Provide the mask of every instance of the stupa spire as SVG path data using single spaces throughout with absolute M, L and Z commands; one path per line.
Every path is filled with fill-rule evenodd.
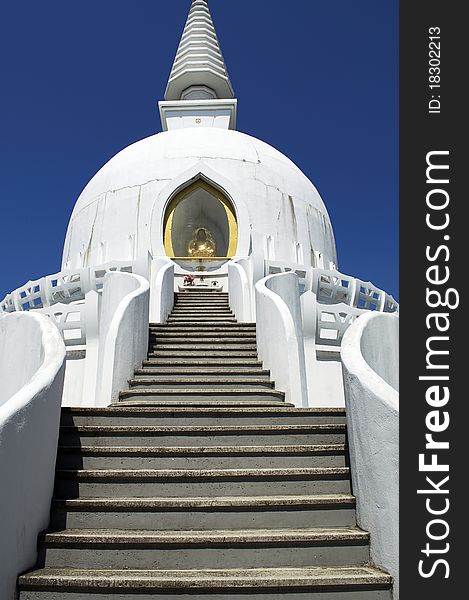
M 192 4 L 172 69 L 165 94 L 165 100 L 170 101 L 202 99 L 234 99 L 234 93 L 224 61 L 207 0 L 192 0 Z

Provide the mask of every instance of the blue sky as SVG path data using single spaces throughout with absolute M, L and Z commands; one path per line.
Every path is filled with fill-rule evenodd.
M 65 230 L 76 199 L 93 174 L 121 148 L 161 130 L 156 105 L 163 93 L 191 1 L 187 0 L 23 0 L 2 4 L 0 11 L 0 152 L 2 204 L 0 222 L 3 257 L 0 268 L 0 298 L 28 280 L 59 271 Z M 398 297 L 398 0 L 246 0 L 210 0 L 210 5 L 226 62 L 239 103 L 238 129 L 268 142 L 289 156 L 317 186 L 329 211 L 335 234 L 341 271 L 371 281 Z

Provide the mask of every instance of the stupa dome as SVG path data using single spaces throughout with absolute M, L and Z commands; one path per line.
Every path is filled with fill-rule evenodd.
M 326 267 L 337 263 L 333 233 L 328 213 L 316 188 L 293 162 L 271 146 L 253 137 L 233 130 L 213 127 L 189 127 L 166 131 L 134 143 L 120 152 L 99 170 L 82 192 L 74 208 L 69 225 L 64 247 L 62 268 L 86 267 L 111 261 L 134 260 L 144 257 L 150 252 L 153 256 L 168 255 L 168 247 L 164 243 L 166 214 L 174 195 L 200 180 L 222 193 L 237 225 L 236 245 L 232 245 L 231 256 L 246 256 L 252 253 L 266 259 L 288 261 L 310 265 L 321 259 Z

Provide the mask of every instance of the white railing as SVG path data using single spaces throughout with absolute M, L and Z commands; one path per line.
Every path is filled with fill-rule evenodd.
M 57 303 L 50 307 L 41 308 L 36 311 L 49 317 L 59 330 L 61 334 L 67 349 L 75 348 L 86 345 L 87 336 L 86 331 L 85 304 L 84 300 L 73 304 L 67 304 Z
M 394 298 L 370 282 L 366 282 L 359 279 L 341 273 L 336 271 L 312 268 L 312 280 L 311 291 L 316 294 L 317 301 L 322 304 L 337 304 L 342 303 L 357 308 L 365 310 L 376 310 L 382 312 L 398 312 L 398 304 Z
M 150 254 L 144 264 L 139 264 L 135 261 L 112 262 L 89 268 L 64 271 L 29 282 L 5 297 L 0 304 L 0 314 L 30 311 L 45 315 L 52 321 L 59 331 L 66 347 L 66 367 L 63 400 L 63 406 L 91 406 L 108 402 L 115 398 L 115 390 L 113 385 L 103 387 L 99 374 L 98 366 L 108 344 L 101 335 L 103 314 L 101 307 L 106 278 L 110 274 L 116 273 L 132 275 L 139 280 L 143 278 L 136 276 L 135 271 L 150 272 L 152 258 Z M 117 362 L 114 366 L 116 373 L 124 372 L 127 367 L 127 358 L 131 355 L 132 368 L 136 365 L 132 362 L 140 350 L 146 353 L 147 349 L 148 307 L 144 307 L 146 299 L 135 309 L 132 303 L 132 310 L 136 313 L 140 310 L 139 322 L 137 328 L 143 327 L 145 333 L 137 337 L 135 331 L 129 333 L 129 344 L 138 347 L 135 351 L 118 357 Z M 103 397 L 103 388 L 113 390 L 108 399 Z M 106 320 L 110 318 L 108 305 L 104 315 Z M 112 374 L 107 373 L 107 380 L 114 380 Z
M 307 311 L 315 314 L 314 321 L 314 336 L 316 345 L 322 350 L 339 350 L 345 333 L 356 318 L 367 311 L 375 311 L 389 313 L 399 313 L 399 305 L 393 297 L 371 283 L 336 271 L 309 267 L 301 265 L 271 261 L 265 261 L 265 275 L 294 272 L 299 278 L 300 292 L 311 292 L 314 296 L 303 301 L 303 312 Z
M 366 282 L 354 277 L 336 271 L 309 267 L 301 265 L 271 261 L 265 261 L 265 276 L 272 274 L 293 272 L 298 276 L 300 284 L 305 286 L 305 291 L 312 291 L 320 304 L 342 304 L 365 310 L 376 310 L 382 312 L 398 312 L 399 306 L 394 298 L 370 282 Z
M 323 305 L 318 303 L 316 309 L 316 345 L 325 347 L 340 348 L 344 334 L 357 317 L 363 314 L 363 309 L 358 309 L 347 305 L 343 303 L 332 305 Z
M 115 261 L 98 266 L 72 270 L 66 270 L 32 281 L 28 282 L 6 296 L 0 303 L 0 312 L 12 312 L 46 308 L 60 303 L 64 304 L 84 300 L 86 293 L 90 291 L 100 292 L 103 286 L 104 278 L 108 272 L 121 272 L 134 273 L 135 261 Z

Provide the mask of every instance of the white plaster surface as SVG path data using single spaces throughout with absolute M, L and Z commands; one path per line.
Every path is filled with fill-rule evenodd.
M 118 400 L 119 392 L 128 387 L 128 379 L 133 376 L 134 369 L 141 366 L 148 350 L 149 320 L 149 307 L 150 287 L 148 281 L 142 277 L 134 274 L 118 272 L 113 272 L 106 275 L 104 282 L 100 324 L 97 395 L 96 406 L 106 406 Z
M 0 315 L 0 509 L 1 523 L 0 546 L 0 599 L 13 600 L 15 596 L 16 580 L 18 574 L 33 566 L 36 560 L 37 535 L 47 527 L 55 473 L 55 465 L 65 364 L 65 347 L 58 330 L 47 317 L 30 312 Z
M 271 249 L 277 260 L 297 263 L 297 243 L 302 246 L 305 264 L 312 266 L 313 252 L 320 252 L 325 260 L 337 263 L 334 239 L 329 217 L 317 190 L 305 175 L 285 156 L 264 142 L 236 131 L 206 128 L 190 128 L 160 133 L 133 144 L 116 155 L 93 177 L 78 199 L 69 224 L 63 255 L 63 268 L 85 267 L 115 260 L 138 260 L 151 252 L 154 257 L 163 255 L 163 222 L 164 210 L 171 195 L 202 173 L 212 183 L 227 193 L 235 208 L 240 234 L 237 257 L 253 256 L 254 265 L 262 265 L 268 253 L 266 238 L 271 237 Z M 264 275 L 256 266 L 253 270 L 256 281 Z
M 298 407 L 306 407 L 308 403 L 306 380 L 305 362 L 298 278 L 295 273 L 282 273 L 269 276 L 259 281 L 256 285 L 257 344 L 260 359 L 263 361 L 265 368 L 270 369 L 276 388 L 286 393 L 286 400 L 293 403 Z
M 389 572 L 394 577 L 394 599 L 399 598 L 399 565 L 398 561 L 399 543 L 399 396 L 397 388 L 398 358 L 399 323 L 398 316 L 372 312 L 359 317 L 346 332 L 343 340 L 341 354 L 343 366 L 353 490 L 357 500 L 357 516 L 359 526 L 371 533 L 371 558 L 373 563 Z
M 151 274 L 150 309 L 150 323 L 165 323 L 174 305 L 175 267 L 174 262 L 165 257 L 155 259 L 152 263 Z
M 250 259 L 246 258 L 233 259 L 228 264 L 228 277 L 229 299 L 230 307 L 238 321 L 246 323 L 254 322 L 253 306 L 251 289 L 252 276 Z

